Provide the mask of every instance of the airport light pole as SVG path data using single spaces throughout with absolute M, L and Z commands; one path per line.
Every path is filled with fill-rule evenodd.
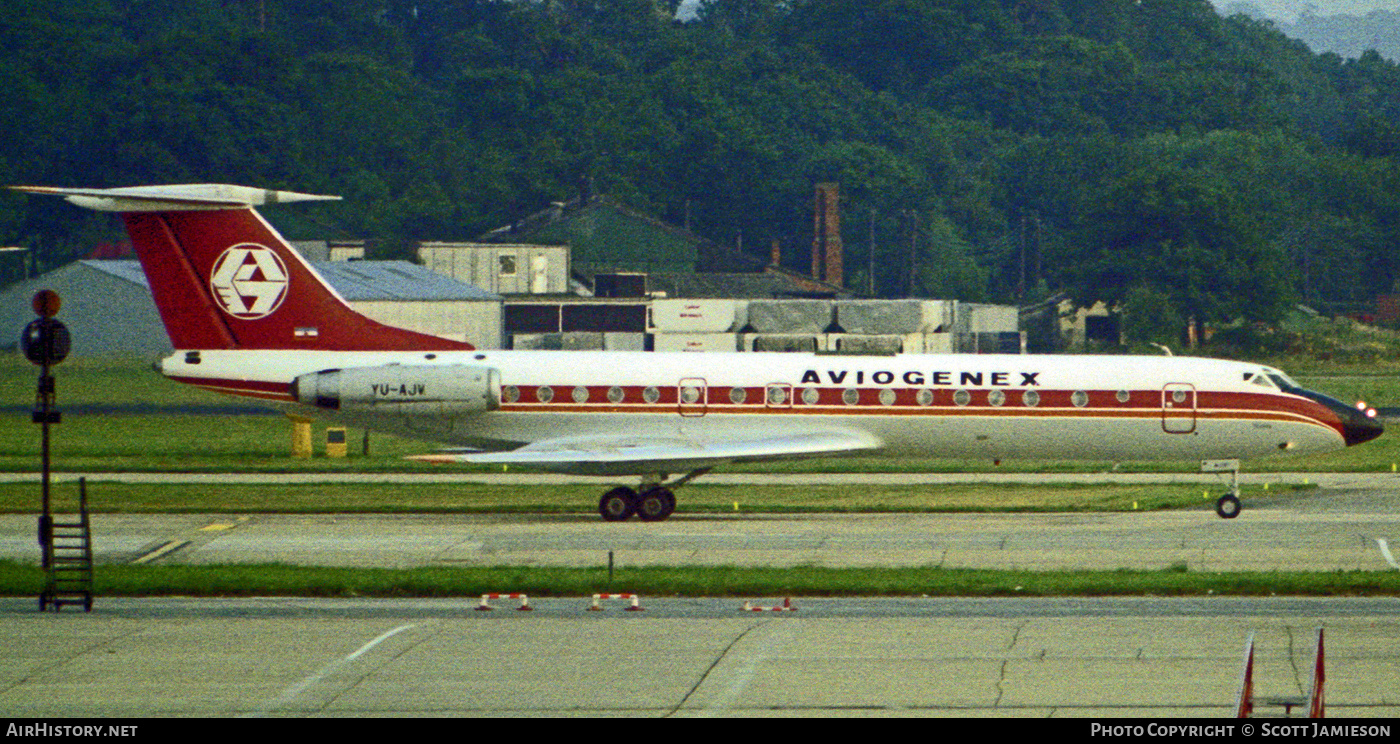
M 44 553 L 44 570 L 49 570 L 50 545 L 52 541 L 50 425 L 60 422 L 61 416 L 55 407 L 56 387 L 50 368 L 65 359 L 71 347 L 71 338 L 65 325 L 54 318 L 62 304 L 58 294 L 51 290 L 42 290 L 34 295 L 32 306 L 38 318 L 27 325 L 22 334 L 21 343 L 25 356 L 41 368 L 37 391 L 36 409 L 33 414 L 33 422 L 41 425 L 42 511 L 39 520 L 39 541 Z

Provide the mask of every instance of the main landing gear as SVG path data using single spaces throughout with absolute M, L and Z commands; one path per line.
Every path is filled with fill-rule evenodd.
M 665 521 L 675 511 L 677 502 L 672 490 L 708 472 L 710 467 L 695 471 L 669 484 L 660 483 L 666 476 L 662 474 L 654 478 L 644 480 L 638 489 L 619 487 L 611 489 L 602 496 L 599 503 L 599 512 L 605 521 L 614 522 L 624 521 L 635 515 L 645 522 Z
M 658 521 L 666 519 L 674 512 L 676 505 L 675 495 L 668 489 L 660 486 L 654 486 L 641 492 L 625 487 L 617 487 L 604 494 L 599 503 L 599 512 L 605 521 L 625 521 L 635 514 L 643 521 Z

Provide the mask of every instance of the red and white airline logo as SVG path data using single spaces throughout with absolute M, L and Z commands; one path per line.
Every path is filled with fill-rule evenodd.
M 268 316 L 275 311 L 286 297 L 288 285 L 288 274 L 282 260 L 269 248 L 256 244 L 241 244 L 226 249 L 215 262 L 211 271 L 210 284 L 213 295 L 224 311 L 237 318 L 250 320 Z

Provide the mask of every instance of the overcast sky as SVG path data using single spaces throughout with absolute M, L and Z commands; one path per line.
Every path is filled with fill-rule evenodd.
M 1400 12 L 1400 0 L 1242 0 L 1261 7 L 1272 19 L 1293 23 L 1304 9 L 1311 7 L 1315 15 L 1321 16 L 1342 14 L 1363 15 L 1374 10 L 1384 10 Z M 1241 0 L 1211 0 L 1218 8 L 1223 9 Z

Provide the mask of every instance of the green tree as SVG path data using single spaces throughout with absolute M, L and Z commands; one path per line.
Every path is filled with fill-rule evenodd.
M 1159 344 L 1176 348 L 1181 342 L 1186 323 L 1174 307 L 1172 297 L 1159 289 L 1148 286 L 1138 286 L 1127 291 L 1121 304 L 1122 331 L 1125 342 L 1132 344 Z

